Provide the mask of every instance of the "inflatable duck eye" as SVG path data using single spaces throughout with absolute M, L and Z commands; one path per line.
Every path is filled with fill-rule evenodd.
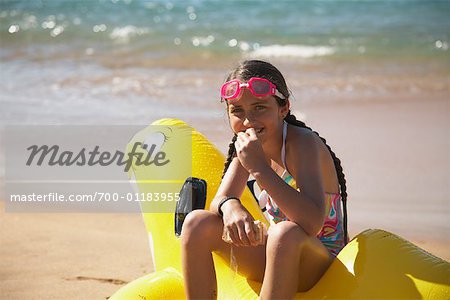
M 168 139 L 166 135 L 162 132 L 155 132 L 146 137 L 146 138 L 143 143 L 142 148 L 146 149 L 149 153 L 153 156 L 160 151 L 164 144 Z

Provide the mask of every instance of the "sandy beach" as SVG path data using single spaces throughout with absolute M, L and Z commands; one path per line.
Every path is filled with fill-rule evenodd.
M 444 95 L 436 95 L 434 100 L 412 99 L 408 101 L 368 101 L 360 104 L 350 103 L 324 103 L 304 105 L 301 112 L 308 125 L 324 136 L 342 160 L 348 183 L 349 203 L 349 229 L 351 237 L 367 228 L 380 228 L 396 233 L 435 255 L 450 261 L 450 228 L 446 220 L 449 214 L 449 189 L 450 143 L 446 137 L 449 133 L 449 102 Z M 143 222 L 139 214 L 47 214 L 5 213 L 3 201 L 0 213 L 1 260 L 0 265 L 1 299 L 107 299 L 122 285 L 152 271 L 151 257 Z M 222 149 L 226 148 L 227 140 L 216 133 L 220 130 L 229 130 L 219 121 L 220 127 L 209 124 L 193 124 Z
M 151 271 L 151 258 L 146 234 L 141 216 L 137 214 L 69 214 L 28 214 L 24 213 L 16 214 L 5 213 L 3 200 L 2 202 L 0 222 L 1 229 L 0 268 L 0 279 L 1 299 L 105 299 L 110 296 L 122 285 Z

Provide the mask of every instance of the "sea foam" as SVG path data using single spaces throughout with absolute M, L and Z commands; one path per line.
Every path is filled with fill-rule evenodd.
M 335 49 L 331 47 L 323 46 L 315 46 L 293 45 L 270 45 L 268 46 L 262 46 L 248 53 L 248 56 L 253 57 L 292 57 L 309 58 L 323 56 L 331 55 L 335 53 Z

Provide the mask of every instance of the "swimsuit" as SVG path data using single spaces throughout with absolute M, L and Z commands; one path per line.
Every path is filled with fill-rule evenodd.
M 326 217 L 322 228 L 317 237 L 326 247 L 332 255 L 336 256 L 345 245 L 347 241 L 344 240 L 343 216 L 341 206 L 341 195 L 338 193 L 325 193 L 325 207 Z M 264 213 L 264 214 L 271 224 L 275 224 L 279 222 L 289 220 L 276 204 L 274 200 L 273 200 L 264 189 L 258 198 L 258 202 Z M 285 169 L 281 177 L 286 183 L 296 190 L 300 190 L 297 186 L 294 178 L 288 173 L 285 160 L 285 146 L 287 131 L 287 122 L 284 122 L 283 133 L 283 141 L 281 155 L 282 161 Z

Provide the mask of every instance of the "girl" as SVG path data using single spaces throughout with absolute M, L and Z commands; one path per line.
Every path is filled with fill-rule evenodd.
M 305 291 L 313 287 L 330 265 L 335 257 L 348 241 L 346 223 L 346 183 L 340 161 L 322 138 L 290 113 L 289 92 L 283 76 L 272 64 L 263 61 L 251 60 L 242 63 L 229 75 L 221 90 L 222 100 L 226 102 L 228 116 L 234 136 L 230 145 L 221 184 L 209 210 L 195 210 L 187 215 L 182 231 L 182 263 L 187 298 L 215 299 L 218 293 L 212 254 L 213 250 L 229 261 L 230 247 L 235 246 L 233 250 L 240 272 L 249 279 L 262 282 L 260 299 L 291 299 L 299 291 Z M 263 245 L 257 243 L 253 218 L 240 202 L 239 198 L 243 192 L 250 174 L 254 177 L 258 185 L 263 191 L 259 198 L 260 206 L 265 204 L 266 214 L 272 224 Z M 222 236 L 230 236 L 231 244 L 222 240 Z M 344 205 L 344 219 L 341 210 L 341 200 Z

